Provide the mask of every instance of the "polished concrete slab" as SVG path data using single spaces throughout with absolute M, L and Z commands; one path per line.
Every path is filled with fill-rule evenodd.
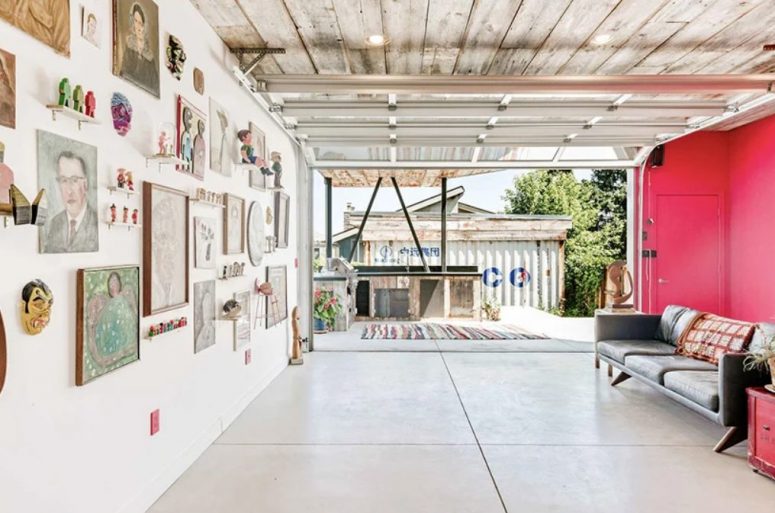
M 750 471 L 746 463 L 744 444 L 720 456 L 711 450 L 722 429 L 633 379 L 612 388 L 604 369 L 594 370 L 591 355 L 584 353 L 442 352 L 431 353 L 357 352 L 317 352 L 306 355 L 304 367 L 289 367 L 265 390 L 148 512 L 152 513 L 227 511 L 231 513 L 278 512 L 399 512 L 403 513 L 502 512 L 685 512 L 771 511 L 775 498 L 775 483 Z

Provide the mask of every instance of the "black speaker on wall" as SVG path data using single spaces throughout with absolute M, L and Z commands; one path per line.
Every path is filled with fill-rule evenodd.
M 654 148 L 651 154 L 651 168 L 660 167 L 664 164 L 665 153 L 665 149 L 663 145 L 659 145 Z

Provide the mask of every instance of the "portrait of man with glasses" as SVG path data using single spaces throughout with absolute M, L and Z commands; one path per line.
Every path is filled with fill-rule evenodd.
M 40 185 L 49 191 L 50 205 L 50 218 L 41 230 L 40 248 L 42 253 L 67 253 L 96 252 L 99 248 L 98 217 L 95 206 L 97 202 L 96 177 L 97 152 L 95 147 L 75 141 L 50 133 L 38 131 L 38 171 Z

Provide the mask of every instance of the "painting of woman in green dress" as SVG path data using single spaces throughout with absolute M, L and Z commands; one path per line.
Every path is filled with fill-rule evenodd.
M 77 384 L 82 385 L 98 377 L 139 359 L 139 268 L 135 266 L 78 270 L 78 335 L 76 375 Z

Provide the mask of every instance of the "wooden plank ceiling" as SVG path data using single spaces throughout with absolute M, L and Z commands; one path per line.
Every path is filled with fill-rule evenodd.
M 253 0 L 191 0 L 231 48 L 263 46 L 286 48 L 287 54 L 267 56 L 254 71 L 258 74 L 345 74 L 608 75 L 680 73 L 685 74 L 738 73 L 767 73 L 775 71 L 775 52 L 763 52 L 764 43 L 775 43 L 775 9 L 771 0 Z M 389 42 L 385 47 L 370 47 L 365 39 L 371 34 L 383 34 Z M 609 35 L 610 40 L 601 44 L 596 36 Z

